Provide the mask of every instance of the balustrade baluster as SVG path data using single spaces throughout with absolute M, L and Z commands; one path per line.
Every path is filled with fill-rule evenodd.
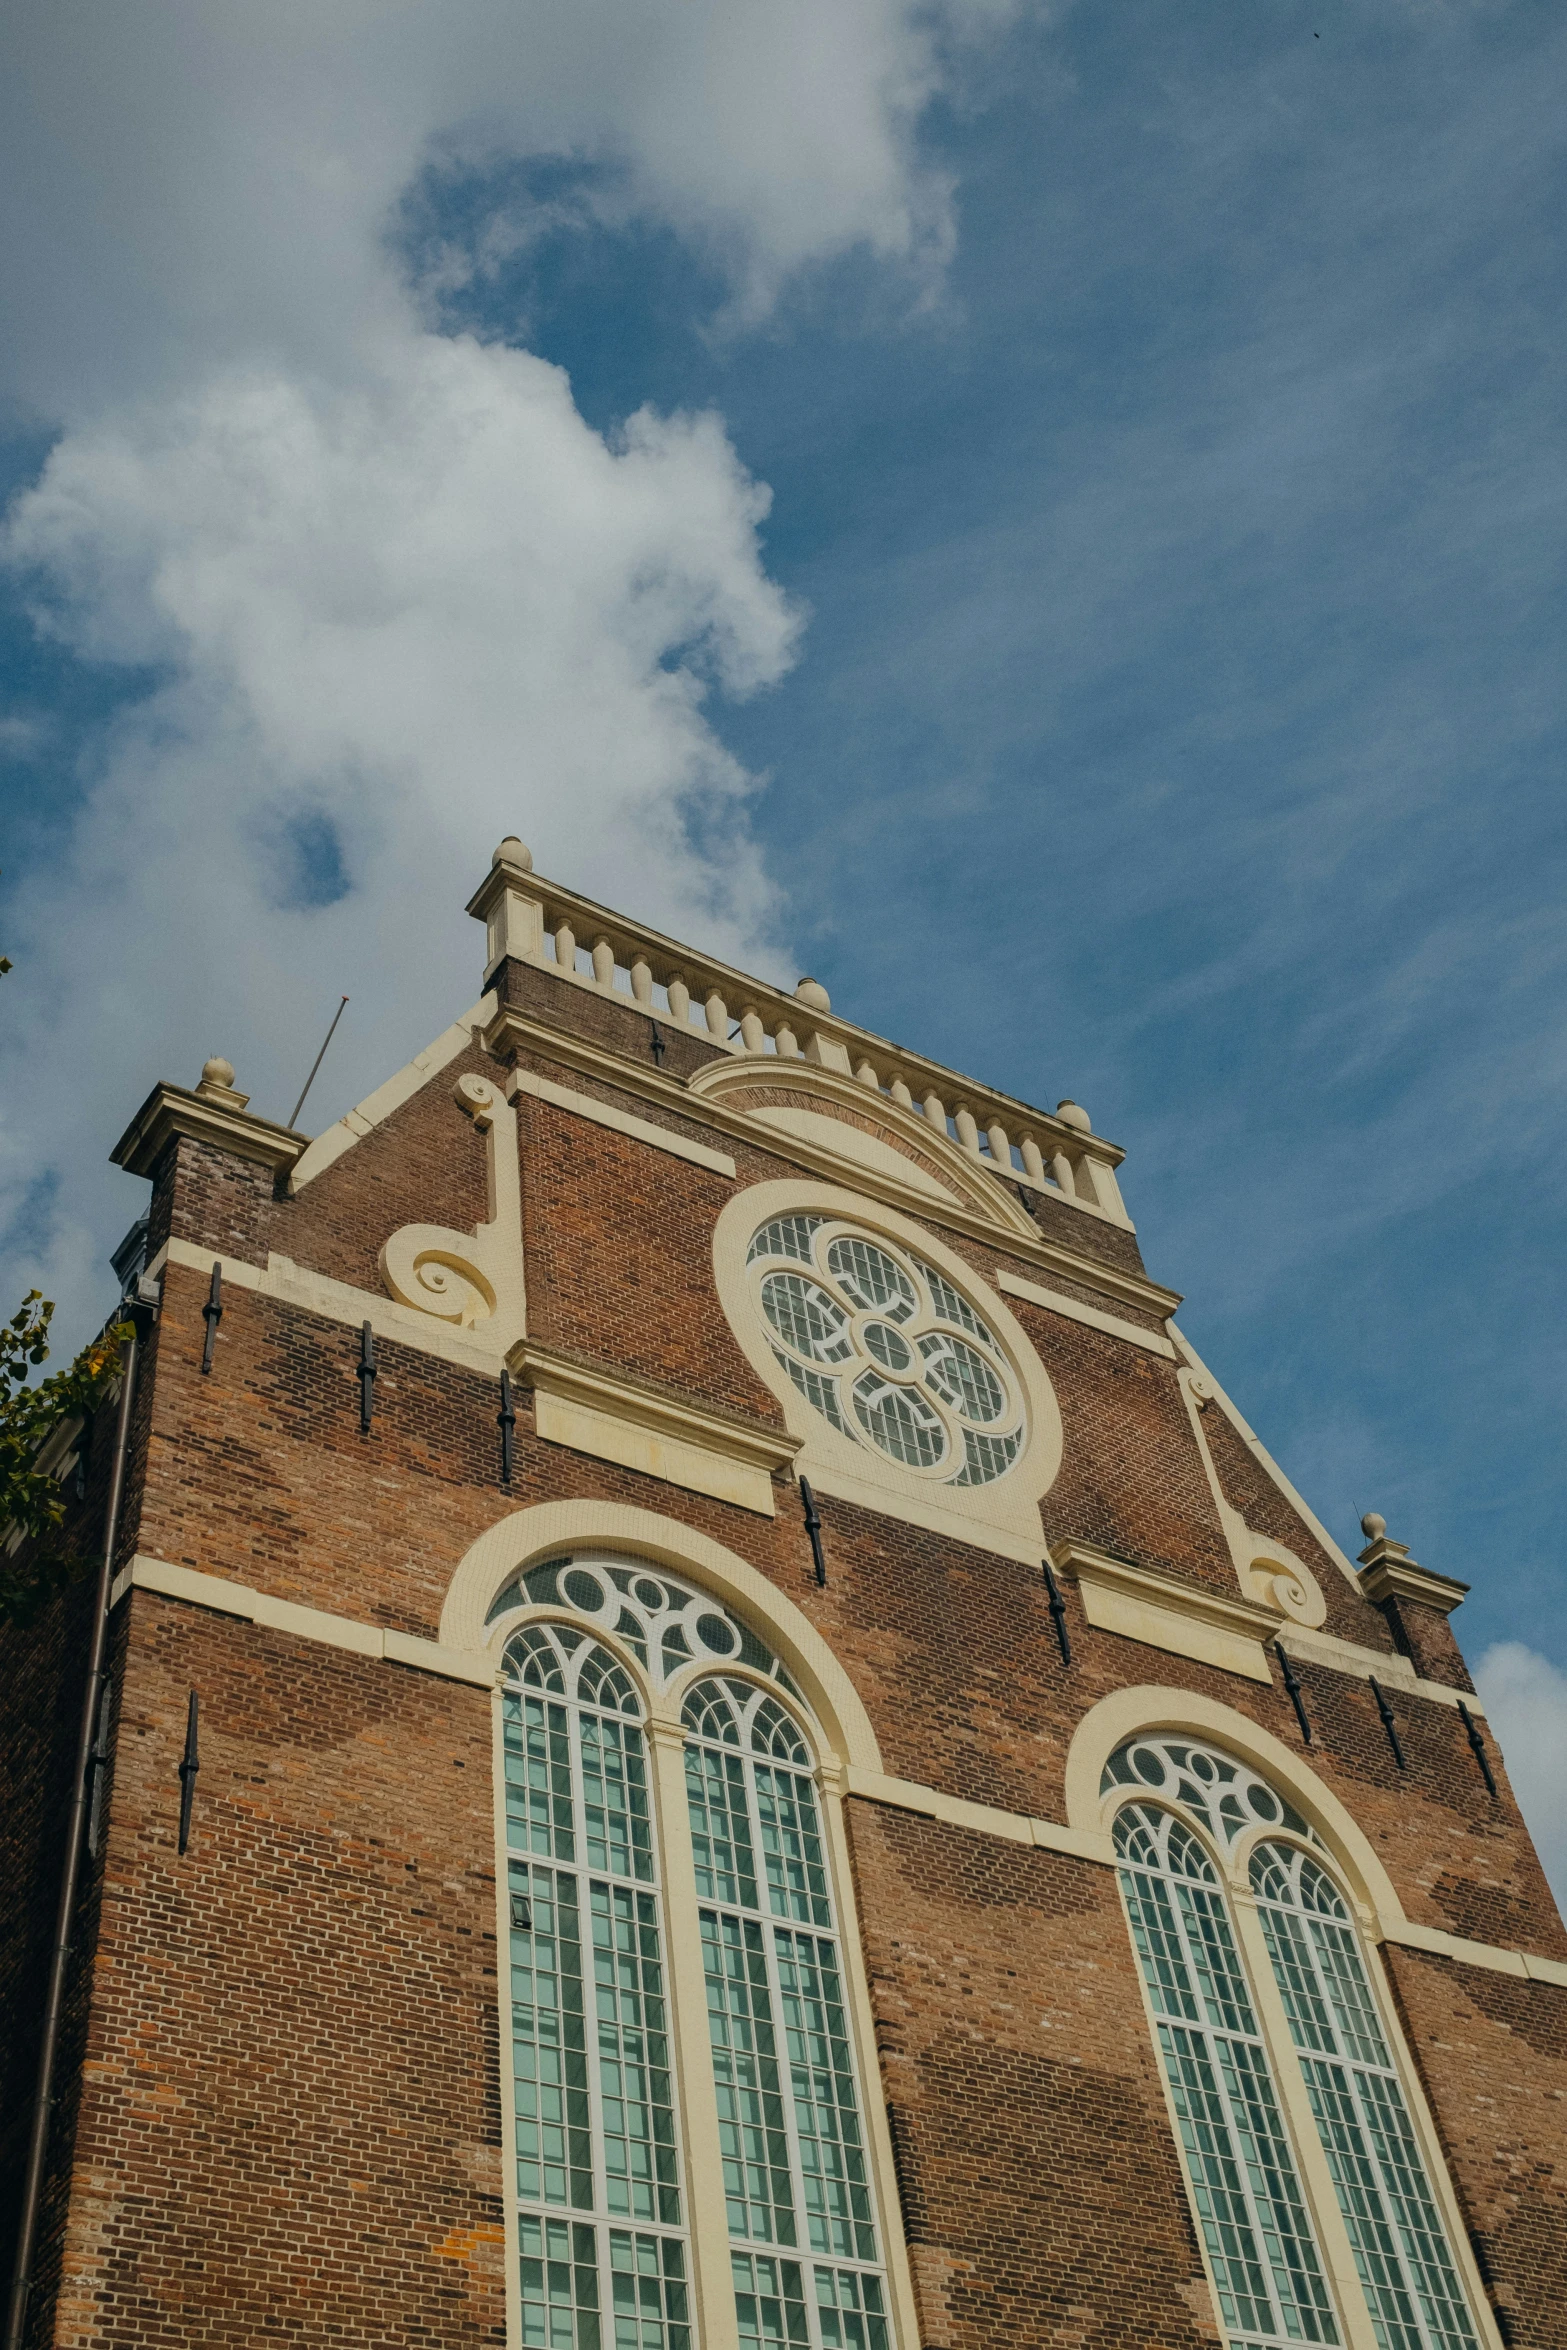
M 1038 1143 L 1030 1136 L 1021 1141 L 1020 1148 L 1026 1175 L 1034 1184 L 1042 1184 L 1045 1180 L 1044 1162 Z
M 602 989 L 613 989 L 615 957 L 613 948 L 608 939 L 601 935 L 593 942 L 591 950 L 593 971 L 595 983 Z
M 889 1089 L 891 1099 L 899 1106 L 906 1109 L 913 1109 L 913 1097 L 906 1083 L 900 1078 L 894 1078 Z
M 955 1112 L 954 1121 L 960 1147 L 969 1155 L 976 1158 L 980 1156 L 977 1124 L 970 1110 L 960 1106 Z
M 669 978 L 666 989 L 671 1020 L 689 1026 L 691 1003 L 689 988 L 682 975 L 674 974 Z
M 780 1059 L 794 1059 L 802 1057 L 801 1048 L 794 1030 L 788 1024 L 780 1024 L 775 1033 L 777 1054 Z
M 632 994 L 637 1003 L 645 1008 L 651 1007 L 653 1000 L 653 976 L 651 968 L 644 956 L 636 954 L 631 962 L 630 971 Z
M 945 1107 L 940 1097 L 933 1091 L 926 1091 L 921 1104 L 924 1115 L 933 1128 L 943 1135 L 947 1132 Z
M 1065 1154 L 1058 1151 L 1052 1155 L 1051 1166 L 1056 1182 L 1065 1198 L 1072 1199 L 1076 1197 L 1076 1184 L 1072 1164 Z
M 568 922 L 562 921 L 553 930 L 557 967 L 564 971 L 574 973 L 576 966 L 576 942 L 574 930 Z
M 741 1036 L 745 1051 L 749 1054 L 759 1054 L 765 1052 L 765 1032 L 762 1020 L 754 1007 L 748 1007 L 741 1013 L 740 1024 Z
M 880 1092 L 880 1082 L 876 1071 L 868 1059 L 861 1059 L 855 1070 L 855 1075 L 858 1082 L 872 1090 Z
M 721 1041 L 728 1040 L 729 1018 L 725 1000 L 715 987 L 709 990 L 705 1000 L 706 1023 L 710 1034 Z
M 1006 1128 L 998 1122 L 993 1121 L 988 1124 L 986 1131 L 991 1155 L 998 1167 L 1010 1173 L 1012 1168 L 1010 1142 Z

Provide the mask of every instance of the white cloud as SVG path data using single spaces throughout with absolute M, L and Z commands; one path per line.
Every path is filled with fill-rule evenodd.
M 311 1111 L 320 1122 L 402 1060 L 476 992 L 478 939 L 459 911 L 499 834 L 521 830 L 547 873 L 743 958 L 769 955 L 770 894 L 744 827 L 745 776 L 713 731 L 708 698 L 765 687 L 793 659 L 800 619 L 765 573 L 757 531 L 768 506 L 713 417 L 635 416 L 614 446 L 584 425 L 563 374 L 526 352 L 427 332 L 387 240 L 395 202 L 431 158 L 554 155 L 604 167 L 626 207 L 694 239 L 726 270 L 738 312 L 762 309 L 790 273 L 860 245 L 917 276 L 951 243 L 950 190 L 916 155 L 915 129 L 957 43 L 1006 22 L 1014 0 L 794 0 L 450 0 L 363 0 L 239 11 L 218 0 L 162 0 L 131 13 L 97 0 L 64 10 L 36 1 L 13 18 L 0 94 L 0 302 L 27 330 L 12 339 L 8 395 L 62 428 L 41 481 L 14 507 L 3 548 L 49 629 L 88 660 L 146 666 L 157 689 L 89 744 L 87 801 L 56 864 L 31 874 L 11 917 L 0 1175 L 0 1295 L 35 1279 L 61 1300 L 62 1339 L 102 1309 L 104 1251 L 140 1197 L 103 1167 L 103 1150 L 152 1080 L 226 1051 L 262 1110 L 283 1115 L 339 991 L 354 999 Z
M 1522 1643 L 1510 1640 L 1487 1648 L 1474 1668 L 1475 1682 L 1506 1760 L 1508 1774 L 1559 1902 L 1567 1909 L 1567 1673 Z
M 767 499 L 742 473 L 715 419 L 636 417 L 614 450 L 581 421 L 562 373 L 527 353 L 410 333 L 380 384 L 324 389 L 260 369 L 226 372 L 184 402 L 70 434 L 14 515 L 9 550 L 50 585 L 52 626 L 94 654 L 159 666 L 169 682 L 120 722 L 64 869 L 32 878 L 9 930 L 23 986 L 8 1130 L 13 1195 L 49 1164 L 61 1169 L 53 1242 L 35 1239 L 26 1274 L 83 1306 L 77 1280 L 82 1224 L 130 1212 L 130 1186 L 96 1173 L 115 1128 L 159 1074 L 189 1082 L 207 1052 L 226 1051 L 268 1114 L 284 1115 L 325 1010 L 345 988 L 354 1002 L 327 1084 L 364 1091 L 476 994 L 482 940 L 460 911 L 496 838 L 514 827 L 529 835 L 543 870 L 741 953 L 765 936 L 769 894 L 743 832 L 745 779 L 702 713 L 707 681 L 743 693 L 779 675 L 792 656 L 797 618 L 761 569 L 755 533 Z M 339 848 L 350 891 L 328 906 L 300 903 L 285 848 L 301 827 Z M 693 857 L 681 825 L 692 795 L 733 811 L 730 845 L 717 870 Z

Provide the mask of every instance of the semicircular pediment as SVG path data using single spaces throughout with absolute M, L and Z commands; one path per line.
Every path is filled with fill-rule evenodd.
M 1037 1229 L 994 1175 L 975 1162 L 944 1133 L 937 1133 L 919 1113 L 905 1109 L 857 1081 L 811 1063 L 738 1060 L 705 1068 L 691 1082 L 692 1093 L 723 1099 L 727 1110 L 742 1112 L 771 1132 L 831 1156 L 855 1171 L 879 1175 L 934 1203 L 955 1202 L 1032 1237 Z

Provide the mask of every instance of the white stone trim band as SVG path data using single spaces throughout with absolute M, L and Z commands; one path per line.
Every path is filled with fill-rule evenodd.
M 271 1597 L 244 1584 L 138 1553 L 113 1581 L 110 1606 L 118 1605 L 133 1587 L 351 1653 L 395 1663 L 469 1685 L 493 1689 L 497 1674 L 497 1658 L 478 1650 L 456 1648 Z M 843 1769 L 846 1795 L 929 1818 L 967 1832 L 987 1835 L 1102 1866 L 1116 1865 L 1112 1839 L 1104 1829 L 1053 1822 L 967 1801 L 849 1760 Z M 1567 1963 L 1455 1936 L 1385 1912 L 1378 1903 L 1377 1926 L 1381 1939 L 1491 1971 L 1567 1989 Z M 1160 1700 L 1172 1719 L 1195 1708 L 1229 1713 L 1179 1690 L 1120 1693 L 1140 1701 Z M 1251 1742 L 1277 1743 L 1248 1721 Z

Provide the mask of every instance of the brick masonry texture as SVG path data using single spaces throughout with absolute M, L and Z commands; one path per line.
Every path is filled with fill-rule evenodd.
M 107 1847 L 86 1891 L 29 2346 L 474 2345 L 505 2340 L 490 1702 L 487 1693 L 136 1590 L 115 1616 L 116 1735 Z M 1133 1684 L 1214 1699 L 1303 1750 L 1286 1693 L 1089 1627 L 1067 1586 L 1073 1665 L 1061 1665 L 1040 1570 L 849 1503 L 822 1499 L 828 1583 L 817 1588 L 795 1488 L 780 1475 L 773 1520 L 539 1440 L 521 1388 L 514 1482 L 502 1490 L 494 1379 L 382 1339 L 371 1432 L 359 1429 L 358 1329 L 229 1284 L 211 1377 L 201 1375 L 206 1275 L 169 1263 L 137 1415 L 123 1546 L 365 1623 L 433 1639 L 452 1575 L 474 1541 L 513 1510 L 549 1500 L 623 1503 L 661 1514 L 738 1552 L 815 1623 L 866 1704 L 888 1773 L 973 1801 L 1059 1822 L 1072 1733 L 1097 1701 Z M 1218 2340 L 1113 1871 L 854 1798 L 847 1805 L 856 1894 L 924 2350 L 1193 2350 Z M 525 1094 L 517 1105 L 531 1338 L 775 1430 L 781 1418 L 722 1315 L 711 1275 L 712 1224 L 738 1188 L 795 1173 L 784 1139 L 752 1145 L 570 1053 L 570 1036 L 646 1068 L 652 1032 L 642 1013 L 513 963 L 495 976 L 501 998 L 538 1024 L 522 1059 L 545 1077 L 732 1155 L 735 1182 Z M 1567 1992 L 1401 1948 L 1386 1966 L 1507 2341 L 1566 2344 Z M 1312 1767 L 1358 1821 L 1417 1924 L 1560 1959 L 1567 1942 L 1495 1750 L 1499 1796 L 1488 1796 L 1453 1706 L 1395 1691 L 1400 1769 L 1363 1676 L 1301 1661 Z M 187 1140 L 170 1147 L 153 1193 L 152 1232 L 263 1265 L 271 1251 L 380 1297 L 379 1248 L 405 1222 L 472 1228 L 487 1215 L 485 1139 L 451 1097 L 462 1071 L 507 1072 L 478 1048 L 461 1056 L 292 1200 L 260 1168 Z M 1069 1534 L 1206 1590 L 1235 1595 L 1235 1572 L 1172 1362 L 1026 1301 L 1008 1300 L 1056 1386 L 1066 1438 L 1061 1472 L 1042 1506 L 1041 1544 Z M 7 2099 L 0 2154 L 18 2160 L 85 1637 L 83 1586 L 24 1632 L 0 1632 L 0 1865 L 24 1892 L 0 1926 Z M 1203 1420 L 1227 1499 L 1319 1576 L 1337 1635 L 1466 1688 L 1452 1632 L 1426 1609 L 1395 1625 L 1348 1582 L 1214 1407 Z M 1133 1238 L 1046 1199 L 1040 1227 L 1089 1258 L 1139 1270 Z M 179 1755 L 190 1688 L 202 1697 L 202 1759 L 191 1853 L 176 1855 Z M 716 1048 L 669 1029 L 663 1076 L 688 1077 Z M 943 1229 L 941 1237 L 991 1282 L 1007 1247 Z M 101 1431 L 80 1523 L 89 1545 L 100 1523 L 108 1438 Z M 1131 1320 L 1152 1318 L 1052 1275 L 1047 1284 Z

